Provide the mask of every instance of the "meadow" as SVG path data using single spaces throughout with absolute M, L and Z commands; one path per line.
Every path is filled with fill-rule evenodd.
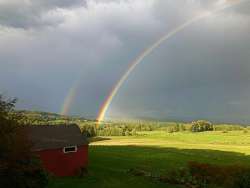
M 171 170 L 185 167 L 189 161 L 194 161 L 213 164 L 225 165 L 240 164 L 246 166 L 250 166 L 250 133 L 242 131 L 231 131 L 227 132 L 217 131 L 195 133 L 189 132 L 182 132 L 168 133 L 165 131 L 144 131 L 135 136 L 123 136 L 101 137 L 90 138 L 88 175 L 84 177 L 52 178 L 50 181 L 49 188 L 62 188 L 75 187 L 73 188 L 88 187 L 114 188 L 116 187 L 123 188 L 127 187 L 134 188 L 162 188 L 175 188 L 183 186 L 171 185 L 146 177 L 136 176 L 130 173 L 128 169 L 139 169 L 157 175 L 167 174 Z

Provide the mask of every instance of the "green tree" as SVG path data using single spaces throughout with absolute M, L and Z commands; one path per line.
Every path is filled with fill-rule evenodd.
M 16 99 L 10 100 L 5 100 L 0 94 L 0 177 L 1 187 L 22 188 L 41 188 L 46 186 L 48 182 L 47 177 L 45 172 L 42 168 L 38 159 L 35 158 L 31 151 L 31 145 L 28 139 L 27 132 L 22 122 L 23 118 L 20 114 L 15 113 L 14 109 L 16 101 Z

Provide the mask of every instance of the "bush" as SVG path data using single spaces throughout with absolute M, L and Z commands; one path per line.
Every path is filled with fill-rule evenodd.
M 231 188 L 249 188 L 250 186 L 250 169 L 245 167 L 241 169 L 240 168 L 238 173 L 234 173 L 234 181 L 232 183 Z
M 244 134 L 247 134 L 248 132 L 247 128 L 246 130 L 245 128 L 243 131 Z
M 205 187 L 209 185 L 214 185 L 221 186 L 227 188 L 249 188 L 250 186 L 250 167 L 248 167 L 237 165 L 223 166 L 207 164 L 203 163 L 191 162 L 188 164 L 189 172 L 194 179 L 198 182 L 199 187 Z
M 187 168 L 180 168 L 176 170 L 169 171 L 167 174 L 161 175 L 153 175 L 153 173 L 139 168 L 133 168 L 128 170 L 128 174 L 129 173 L 135 176 L 140 176 L 147 177 L 163 182 L 170 184 L 177 185 L 182 185 L 187 188 L 206 188 L 210 187 L 216 188 L 214 187 L 227 188 L 250 188 L 250 167 L 247 167 L 238 165 L 222 166 L 203 163 L 193 162 L 189 162 Z
M 213 131 L 214 129 L 213 124 L 211 122 L 203 120 L 200 120 L 192 122 L 191 127 L 192 132 L 200 132 L 209 131 Z
M 97 135 L 97 133 L 95 125 L 87 125 L 89 124 L 82 126 L 80 128 L 83 135 L 89 137 L 93 137 Z
M 13 161 L 11 162 L 9 161 L 5 163 L 4 167 L 2 162 L 1 164 L 0 177 L 1 186 L 5 187 L 16 188 L 43 188 L 47 186 L 48 182 L 48 175 L 44 169 L 42 167 L 39 160 L 34 157 L 33 159 L 25 161 Z

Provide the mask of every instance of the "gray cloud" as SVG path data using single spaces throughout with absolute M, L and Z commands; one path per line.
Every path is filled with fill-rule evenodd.
M 62 18 L 56 14 L 60 14 L 60 9 L 71 9 L 75 7 L 85 5 L 84 0 L 54 0 L 48 1 L 38 0 L 34 1 L 24 0 L 10 0 L 6 1 L 4 0 L 0 2 L 0 24 L 7 27 L 24 28 L 24 29 L 45 26 L 49 25 L 53 26 L 62 22 L 63 22 Z
M 41 110 L 59 112 L 65 97 L 73 84 L 80 78 L 81 82 L 74 103 L 71 108 L 70 114 L 94 116 L 97 114 L 99 107 L 113 86 L 127 68 L 129 63 L 144 49 L 161 36 L 183 22 L 203 11 L 208 11 L 214 7 L 218 1 L 178 0 L 174 1 L 146 0 L 122 0 L 52 1 L 7 1 L 0 1 L 0 91 L 20 99 L 19 108 L 37 109 Z M 243 94 L 247 91 L 249 80 L 249 56 L 247 51 L 249 47 L 249 21 L 246 7 L 249 3 L 232 8 L 195 24 L 164 44 L 141 64 L 131 76 L 113 102 L 110 109 L 109 116 L 123 115 L 131 117 L 140 116 L 149 116 L 163 118 L 167 116 L 176 117 L 226 117 L 245 116 L 243 111 L 248 112 L 243 104 L 249 98 Z M 209 101 L 205 98 L 213 96 L 215 90 L 218 96 Z M 227 105 L 233 110 L 225 112 Z M 206 110 L 202 110 L 203 105 L 207 106 Z M 229 94 L 225 98 L 226 90 Z M 235 90 L 243 92 L 232 92 Z
M 196 118 L 205 118 L 216 121 L 244 122 L 244 120 L 250 121 L 247 115 L 250 111 L 248 107 L 250 101 L 248 95 L 250 87 L 249 83 L 250 79 L 250 69 L 249 64 L 250 56 L 248 52 L 250 46 L 249 42 L 250 38 L 247 33 L 250 28 L 249 20 L 242 21 L 240 18 L 233 21 L 229 18 L 223 18 L 224 22 L 215 16 L 212 23 L 210 19 L 205 22 L 196 25 L 179 34 L 175 38 L 168 41 L 159 49 L 144 61 L 132 75 L 127 83 L 116 98 L 109 112 L 109 116 L 127 116 L 129 117 L 144 116 L 143 108 L 151 111 L 151 117 L 179 119 L 183 119 L 190 120 Z M 218 23 L 225 23 L 219 27 Z M 231 101 L 241 101 L 235 103 Z M 232 28 L 238 28 L 237 31 Z

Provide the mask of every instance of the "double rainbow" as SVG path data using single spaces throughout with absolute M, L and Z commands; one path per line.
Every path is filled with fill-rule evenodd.
M 223 5 L 210 12 L 204 12 L 197 16 L 189 20 L 175 28 L 160 38 L 150 46 L 143 51 L 133 62 L 131 62 L 128 68 L 124 73 L 122 76 L 114 86 L 100 108 L 97 118 L 99 124 L 100 123 L 104 120 L 107 111 L 112 102 L 113 99 L 117 94 L 119 90 L 130 75 L 134 70 L 143 60 L 145 58 L 149 55 L 155 50 L 164 42 L 173 37 L 177 34 L 182 31 L 186 28 L 195 23 L 212 15 L 215 15 L 216 13 L 232 7 L 233 6 L 240 4 L 244 2 L 249 2 L 249 0 L 229 0 L 228 2 Z M 73 102 L 78 89 L 80 81 L 78 80 L 70 90 L 66 98 L 65 98 L 61 113 L 65 115 L 68 114 L 70 107 L 71 106 Z

